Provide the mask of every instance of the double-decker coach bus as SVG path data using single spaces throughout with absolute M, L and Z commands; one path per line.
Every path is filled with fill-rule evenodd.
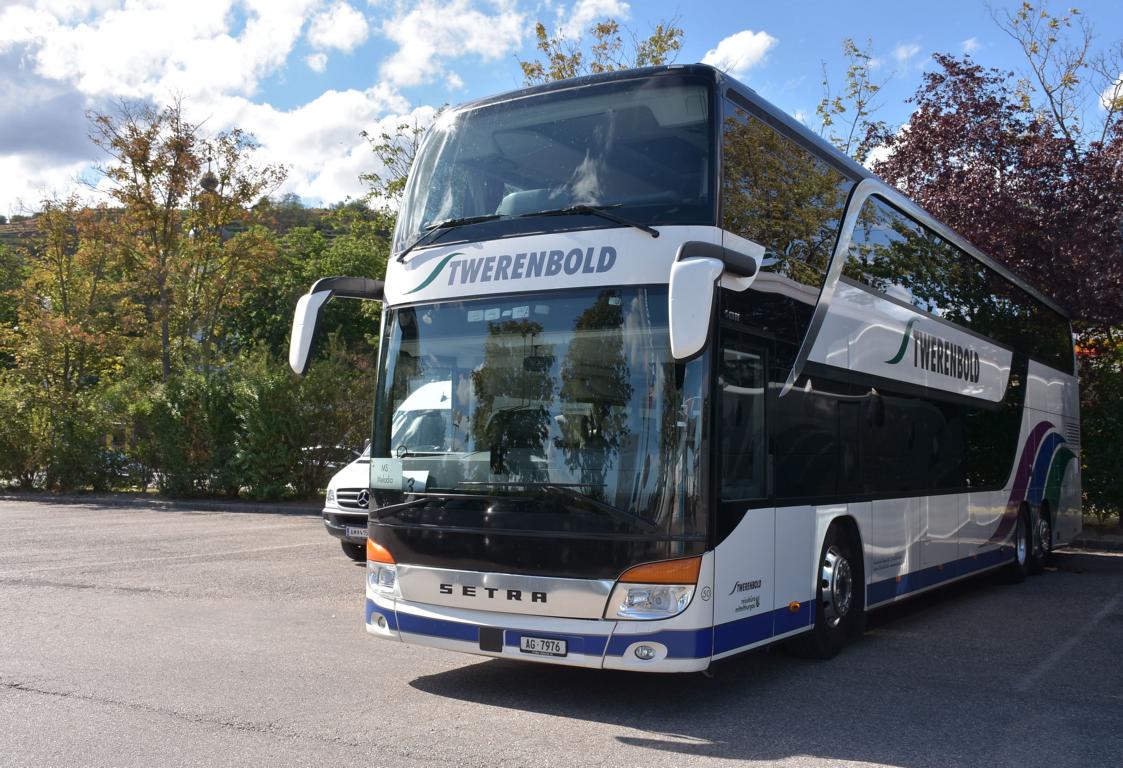
M 334 295 L 384 302 L 374 415 L 365 617 L 367 630 L 380 638 L 492 656 L 588 667 L 673 672 L 704 670 L 715 660 L 786 638 L 825 658 L 861 632 L 866 611 L 973 574 L 1003 568 L 1017 581 L 1039 568 L 1051 547 L 1071 540 L 1080 528 L 1078 395 L 1070 324 L 1061 308 L 745 86 L 700 64 L 626 71 L 548 84 L 471 103 L 440 115 L 417 153 L 398 220 L 386 279 L 323 279 L 298 303 L 289 362 L 303 371 L 320 307 Z M 417 417 L 407 440 L 395 440 L 394 416 L 420 392 L 440 392 L 442 402 Z

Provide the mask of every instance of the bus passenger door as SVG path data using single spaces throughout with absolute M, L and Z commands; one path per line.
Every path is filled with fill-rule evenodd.
M 774 607 L 774 565 L 775 510 L 767 503 L 769 462 L 765 405 L 768 375 L 766 348 L 752 337 L 723 326 L 716 365 L 718 407 L 716 437 L 717 454 L 714 459 L 718 474 L 716 491 L 718 510 L 716 525 L 718 542 L 715 554 L 714 656 L 768 639 L 773 633 L 771 613 Z

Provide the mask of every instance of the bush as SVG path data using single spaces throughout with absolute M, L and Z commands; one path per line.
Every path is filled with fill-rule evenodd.
M 246 494 L 255 499 L 274 500 L 286 497 L 309 498 L 319 495 L 336 469 L 341 447 L 358 448 L 368 436 L 373 383 L 370 367 L 361 357 L 348 355 L 333 336 L 326 358 L 313 362 L 304 378 L 296 377 L 283 362 L 270 357 L 263 350 L 250 357 L 239 373 L 240 379 L 235 400 L 240 421 L 237 463 Z
M 37 449 L 37 441 L 34 436 L 32 407 L 16 384 L 0 379 L 0 482 L 17 482 L 23 489 L 32 487 L 36 475 L 40 473 L 42 464 Z
M 1102 523 L 1123 509 L 1123 414 L 1123 375 L 1113 361 L 1106 360 L 1085 366 L 1083 373 L 1082 440 L 1082 480 L 1086 510 Z
M 138 461 L 153 468 L 159 491 L 172 496 L 237 495 L 240 484 L 239 473 L 234 463 L 237 421 L 232 400 L 233 388 L 227 372 L 212 372 L 209 376 L 195 371 L 174 376 L 167 384 L 158 387 L 150 400 L 142 405 L 137 415 L 141 434 L 136 451 Z

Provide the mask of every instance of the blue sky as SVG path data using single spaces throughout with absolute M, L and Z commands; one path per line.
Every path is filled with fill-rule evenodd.
M 426 121 L 436 105 L 468 100 L 522 85 L 517 59 L 534 57 L 533 25 L 537 19 L 572 36 L 602 17 L 613 16 L 643 35 L 659 20 L 676 19 L 686 32 L 678 62 L 717 61 L 785 110 L 812 122 L 821 91 L 822 62 L 837 85 L 843 78 L 842 38 L 871 39 L 877 78 L 886 80 L 879 117 L 895 125 L 908 120 L 906 98 L 914 92 L 933 52 L 970 53 L 982 64 L 1016 70 L 1024 68 L 1014 43 L 992 22 L 986 3 L 975 0 L 944 0 L 937 4 L 901 2 L 800 2 L 640 0 L 225 0 L 0 0 L 0 205 L 0 215 L 36 209 L 41 198 L 75 190 L 97 197 L 76 183 L 99 157 L 88 141 L 84 113 L 123 98 L 159 101 L 182 95 L 190 117 L 215 130 L 237 125 L 254 133 L 261 143 L 260 160 L 287 164 L 290 177 L 280 192 L 295 192 L 310 202 L 330 203 L 363 193 L 357 175 L 377 167 L 359 132 L 392 126 L 403 120 Z M 1099 0 L 1079 5 L 1096 30 L 1100 46 L 1123 38 L 1123 2 Z M 993 0 L 997 13 L 1016 8 L 1014 0 Z

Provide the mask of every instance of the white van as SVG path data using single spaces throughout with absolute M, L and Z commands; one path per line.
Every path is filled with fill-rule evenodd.
M 371 496 L 369 479 L 370 447 L 369 442 L 361 456 L 343 468 L 329 481 L 324 509 L 322 513 L 325 526 L 329 533 L 339 539 L 344 553 L 353 560 L 364 561 L 367 535 L 367 518 Z M 392 423 L 392 445 L 399 451 L 446 451 L 450 450 L 451 381 L 445 380 L 430 382 L 419 387 L 396 409 Z

